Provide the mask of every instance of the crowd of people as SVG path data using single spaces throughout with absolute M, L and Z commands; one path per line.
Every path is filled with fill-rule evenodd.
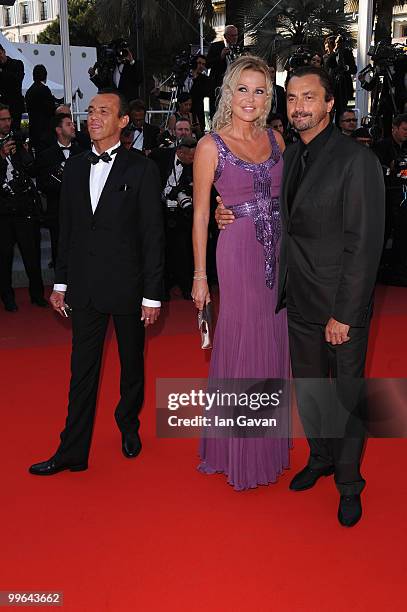
M 338 517 L 342 526 L 354 526 L 362 515 L 361 494 L 366 483 L 360 471 L 364 436 L 355 417 L 360 401 L 360 386 L 353 381 L 363 379 L 374 289 L 381 259 L 386 282 L 407 286 L 407 255 L 404 231 L 407 225 L 407 113 L 393 116 L 391 132 L 375 142 L 352 106 L 355 63 L 341 36 L 326 39 L 324 53 L 300 54 L 289 64 L 285 88 L 276 84 L 276 69 L 261 59 L 242 52 L 236 26 L 226 26 L 224 40 L 212 43 L 206 56 L 198 53 L 178 88 L 175 110 L 162 128 L 146 122 L 146 106 L 139 97 L 140 67 L 125 43 L 114 44 L 114 62 L 110 53 L 88 73 L 100 90 L 90 102 L 86 127 L 76 132 L 69 107 L 55 100 L 46 84 L 46 67 L 34 66 L 33 82 L 24 99 L 29 118 L 29 142 L 20 137 L 21 101 L 14 82 L 22 78 L 18 61 L 7 68 L 13 75 L 13 95 L 0 104 L 0 295 L 7 311 L 17 311 L 12 282 L 13 248 L 18 243 L 28 277 L 31 302 L 46 307 L 40 260 L 40 224 L 50 229 L 55 282 L 50 303 L 61 316 L 73 316 L 72 372 L 67 419 L 58 450 L 49 460 L 32 465 L 29 472 L 38 476 L 87 469 L 103 346 L 109 315 L 113 316 L 121 362 L 121 397 L 114 414 L 122 437 L 122 453 L 130 459 L 140 454 L 139 417 L 144 392 L 143 357 L 145 328 L 155 323 L 174 286 L 202 312 L 211 299 L 211 285 L 219 280 L 221 301 L 209 379 L 289 379 L 291 370 L 297 379 L 297 401 L 310 448 L 308 465 L 292 479 L 290 489 L 300 491 L 313 487 L 321 476 L 334 475 L 340 498 Z M 289 464 L 289 435 L 271 438 L 202 439 L 200 471 L 207 473 L 224 472 L 237 491 L 273 482 Z M 337 377 L 338 404 L 347 408 L 341 423 L 347 433 L 333 441 L 321 434 L 320 426 L 325 420 L 324 388 L 310 391 L 309 379 L 327 379 Z M 207 134 L 203 100 L 210 98 L 211 131 Z M 0 63 L 12 62 L 0 51 Z

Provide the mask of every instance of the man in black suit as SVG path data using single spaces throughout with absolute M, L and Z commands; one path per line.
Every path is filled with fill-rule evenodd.
M 306 467 L 293 478 L 289 488 L 298 492 L 313 487 L 320 477 L 334 474 L 340 497 L 338 519 L 342 525 L 350 527 L 357 523 L 362 513 L 360 495 L 366 483 L 359 472 L 364 439 L 359 410 L 363 394 L 363 379 L 375 282 L 382 248 L 384 231 L 384 186 L 381 168 L 374 154 L 340 132 L 330 121 L 330 113 L 334 104 L 333 85 L 326 72 L 314 67 L 303 67 L 294 72 L 287 85 L 287 101 L 288 119 L 300 134 L 300 140 L 285 151 L 281 201 L 282 239 L 280 254 L 278 310 L 287 306 L 291 362 L 293 374 L 296 379 L 297 402 L 310 448 L 310 456 Z M 216 212 L 222 227 L 229 222 L 228 211 Z M 335 386 L 328 381 L 336 378 Z
M 324 67 L 330 76 L 334 84 L 335 108 L 335 121 L 339 128 L 340 117 L 347 107 L 349 102 L 354 97 L 353 78 L 357 72 L 357 68 L 352 50 L 346 47 L 342 36 L 329 36 L 325 41 Z
M 136 457 L 141 449 L 138 415 L 143 402 L 144 386 L 144 329 L 155 322 L 159 316 L 162 291 L 164 236 L 158 172 L 153 162 L 141 156 L 132 154 L 120 145 L 120 132 L 129 122 L 127 102 L 117 91 L 108 90 L 97 95 L 91 100 L 88 111 L 88 126 L 93 145 L 92 153 L 83 153 L 68 160 L 64 173 L 61 196 L 60 235 L 54 290 L 50 299 L 53 308 L 63 316 L 68 312 L 68 303 L 72 310 L 73 337 L 71 366 L 72 370 L 67 421 L 58 450 L 50 460 L 31 466 L 30 473 L 37 475 L 51 475 L 63 470 L 79 471 L 87 469 L 104 341 L 110 314 L 114 321 L 121 363 L 120 400 L 114 413 L 122 438 L 122 452 L 128 458 Z
M 46 225 L 50 231 L 52 258 L 52 263 L 55 268 L 57 253 L 57 248 L 59 236 L 59 204 L 63 174 L 64 169 L 67 159 L 81 153 L 83 150 L 75 140 L 76 131 L 70 113 L 58 113 L 53 120 L 53 125 L 56 137 L 56 143 L 37 155 L 35 166 L 36 166 L 37 185 L 40 190 L 46 197 L 47 202 L 46 221 Z
M 25 98 L 27 110 L 29 117 L 29 132 L 30 144 L 37 153 L 41 148 L 43 136 L 51 131 L 51 121 L 54 116 L 55 108 L 55 99 L 49 87 L 45 84 L 47 79 L 47 72 L 45 66 L 41 65 L 35 65 L 33 71 L 33 83 L 26 93 Z
M 340 496 L 338 519 L 342 525 L 350 527 L 360 519 L 362 511 L 360 497 L 365 484 L 360 472 L 360 465 L 364 438 L 358 426 L 361 386 L 364 371 L 375 281 L 382 248 L 384 232 L 384 184 L 380 165 L 373 153 L 342 134 L 330 122 L 330 113 L 334 104 L 333 85 L 327 74 L 318 68 L 304 67 L 294 72 L 287 85 L 287 102 L 288 118 L 300 135 L 300 142 L 286 149 L 281 204 L 283 231 L 280 259 L 279 295 L 277 311 L 287 306 L 292 370 L 296 379 L 321 379 L 336 378 L 335 395 L 330 395 L 332 389 L 320 380 L 315 384 L 299 380 L 297 385 L 298 405 L 310 447 L 310 456 L 307 466 L 295 476 L 290 485 L 291 490 L 300 491 L 313 487 L 319 478 L 333 473 Z M 324 429 L 325 422 L 342 424 L 346 434 L 342 437 L 338 428 Z M 330 438 L 324 438 L 324 431 L 330 431 Z M 334 399 L 328 406 L 326 398 Z
M 161 176 L 162 201 L 164 206 L 166 223 L 166 251 L 165 280 L 166 298 L 169 299 L 170 289 L 176 285 L 180 288 L 184 299 L 191 299 L 193 268 L 192 233 L 192 199 L 193 163 L 197 143 L 193 137 L 186 137 L 181 139 L 175 148 L 160 148 L 153 151 L 150 157 L 157 163 Z
M 159 127 L 150 124 L 145 121 L 146 109 L 144 102 L 140 99 L 136 99 L 129 104 L 130 114 L 130 123 L 132 128 L 134 128 L 134 140 L 131 148 L 141 151 L 148 156 L 152 149 L 158 147 L 158 137 L 160 133 Z
M 135 59 L 131 50 L 126 41 L 120 39 L 112 42 L 112 48 L 116 54 L 116 58 L 113 64 L 105 67 L 99 62 L 89 69 L 89 76 L 92 81 L 100 91 L 106 88 L 114 88 L 124 96 L 128 102 L 135 99 L 139 98 L 139 88 L 143 78 L 141 62 Z
M 218 93 L 223 81 L 223 78 L 228 66 L 235 58 L 234 51 L 238 42 L 238 29 L 233 25 L 226 25 L 224 32 L 224 41 L 218 41 L 211 43 L 206 60 L 207 67 L 210 69 L 210 77 L 211 81 L 210 92 L 210 116 L 212 118 L 216 110 L 216 104 Z
M 22 94 L 22 85 L 24 77 L 24 65 L 21 60 L 9 58 L 6 54 L 4 47 L 0 43 L 0 103 L 8 105 L 12 113 L 12 123 L 11 127 L 14 132 L 20 130 L 21 122 L 21 117 L 24 111 L 24 98 Z

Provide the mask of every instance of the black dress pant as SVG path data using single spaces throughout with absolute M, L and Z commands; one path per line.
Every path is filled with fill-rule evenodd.
M 0 295 L 3 301 L 14 300 L 14 292 L 12 286 L 12 269 L 15 244 L 18 244 L 22 257 L 26 273 L 29 280 L 29 291 L 31 298 L 35 299 L 43 297 L 44 289 L 41 273 L 41 255 L 40 244 L 41 238 L 39 221 L 32 218 L 5 216 L 0 216 Z
M 287 291 L 287 306 L 290 352 L 299 412 L 310 448 L 309 468 L 318 469 L 333 466 L 335 471 L 335 481 L 340 494 L 349 495 L 360 493 L 363 489 L 365 482 L 360 473 L 360 464 L 365 438 L 362 416 L 364 408 L 364 370 L 368 340 L 369 325 L 363 328 L 351 328 L 349 333 L 350 341 L 334 346 L 325 341 L 325 326 L 308 323 L 301 317 L 292 298 Z
M 68 410 L 65 428 L 61 434 L 61 442 L 56 455 L 61 462 L 75 464 L 86 463 L 88 458 L 94 421 L 104 342 L 110 314 L 100 313 L 90 304 L 84 309 L 72 309 L 72 327 L 73 331 L 71 363 L 71 377 Z M 144 398 L 144 343 L 145 333 L 140 310 L 138 314 L 124 315 L 112 315 L 117 339 L 121 367 L 120 388 L 120 399 L 115 411 L 115 419 L 120 431 L 125 434 L 139 431 L 139 414 Z

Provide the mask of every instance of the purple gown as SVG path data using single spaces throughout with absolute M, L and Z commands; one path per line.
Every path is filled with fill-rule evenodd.
M 233 209 L 236 221 L 220 233 L 217 249 L 217 266 L 220 294 L 219 315 L 214 336 L 209 376 L 209 384 L 211 379 L 268 378 L 289 378 L 290 369 L 286 310 L 275 315 L 278 281 L 278 254 L 280 231 L 279 196 L 283 162 L 273 131 L 268 131 L 272 149 L 269 160 L 259 164 L 249 163 L 236 157 L 217 133 L 212 134 L 218 149 L 218 162 L 214 183 L 226 207 Z M 242 490 L 275 482 L 284 469 L 289 466 L 289 439 L 227 437 L 223 438 L 202 438 L 200 446 L 201 463 L 198 469 L 205 473 L 224 473 L 235 490 Z

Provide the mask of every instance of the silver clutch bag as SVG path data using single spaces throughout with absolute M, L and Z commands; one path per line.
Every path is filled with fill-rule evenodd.
M 201 349 L 207 349 L 212 348 L 212 307 L 210 302 L 204 306 L 203 310 L 198 312 L 198 327 L 200 331 L 201 339 Z

